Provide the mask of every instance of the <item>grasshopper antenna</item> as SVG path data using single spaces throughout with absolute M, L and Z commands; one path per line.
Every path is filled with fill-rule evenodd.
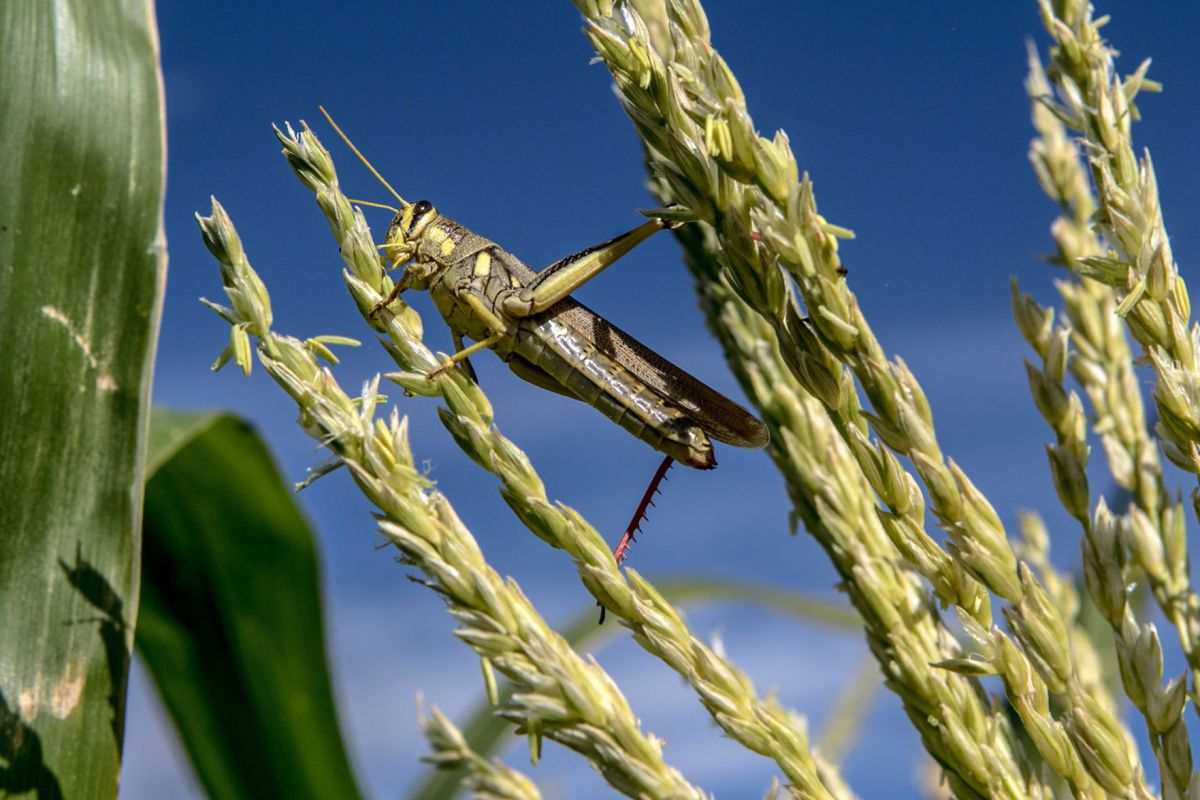
M 636 541 L 635 534 L 639 532 L 641 523 L 646 519 L 648 508 L 653 506 L 653 497 L 659 491 L 659 487 L 673 463 L 673 459 L 667 455 L 655 472 L 626 529 L 613 552 L 614 557 L 619 567 L 627 557 L 630 547 Z M 606 613 L 606 609 L 598 602 L 601 608 L 599 624 L 604 624 Z
M 368 169 L 404 207 L 412 205 L 403 198 L 373 166 L 337 124 L 329 113 L 323 106 L 319 106 L 319 110 L 338 135 Z
M 353 204 L 388 210 L 398 214 L 401 210 L 389 205 L 380 203 L 353 198 L 347 198 L 348 201 Z

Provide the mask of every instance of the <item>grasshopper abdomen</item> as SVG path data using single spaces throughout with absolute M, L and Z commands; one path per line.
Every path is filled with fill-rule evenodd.
M 557 309 L 553 308 L 532 318 L 519 328 L 511 355 L 551 377 L 574 396 L 592 406 L 633 435 L 680 462 L 699 469 L 709 469 L 716 465 L 710 440 L 703 430 L 680 409 L 639 380 L 620 364 L 601 352 L 578 332 L 559 320 Z

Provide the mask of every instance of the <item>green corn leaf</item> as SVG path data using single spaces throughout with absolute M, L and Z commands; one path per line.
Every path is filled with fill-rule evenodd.
M 162 226 L 165 138 L 157 38 L 152 5 L 144 0 L 6 0 L 0 6 L 0 361 L 0 609 L 0 795 L 21 797 L 115 797 L 117 789 L 123 731 L 126 679 L 137 613 L 144 449 L 151 368 L 158 326 L 166 262 Z
M 317 560 L 312 532 L 259 436 L 238 419 L 227 415 L 180 414 L 155 410 L 148 459 L 153 471 L 146 488 L 144 568 L 137 644 L 209 797 L 223 798 L 298 797 L 356 798 L 360 795 L 342 741 L 326 663 Z

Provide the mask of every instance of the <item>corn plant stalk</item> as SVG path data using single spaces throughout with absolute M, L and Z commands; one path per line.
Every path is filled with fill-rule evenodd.
M 525 775 L 497 760 L 489 761 L 471 749 L 462 732 L 434 705 L 426 718 L 423 714 L 420 721 L 423 733 L 430 744 L 431 754 L 421 759 L 440 768 L 450 769 L 465 768 L 464 787 L 472 792 L 473 796 L 482 800 L 541 800 L 541 795 L 535 784 Z
M 1112 291 L 1097 280 L 1076 274 L 1075 279 L 1057 281 L 1069 324 L 1053 325 L 1054 312 L 1014 289 L 1014 311 L 1021 332 L 1043 361 L 1042 369 L 1027 363 L 1035 403 L 1056 433 L 1057 442 L 1050 450 L 1052 471 L 1060 488 L 1075 487 L 1074 491 L 1059 492 L 1065 506 L 1083 528 L 1085 578 L 1091 598 L 1113 632 L 1124 692 L 1142 715 L 1159 768 L 1164 798 L 1185 797 L 1193 776 L 1190 740 L 1182 716 L 1187 690 L 1187 674 L 1163 683 L 1162 647 L 1154 624 L 1140 623 L 1124 589 L 1138 579 L 1135 570 L 1144 574 L 1187 650 L 1190 635 L 1179 613 L 1186 605 L 1173 606 L 1164 543 L 1178 525 L 1182 534 L 1183 507 L 1166 500 L 1161 469 L 1152 443 L 1133 371 L 1132 358 Z M 1039 135 L 1031 147 L 1031 158 L 1044 190 L 1059 203 L 1062 213 L 1051 228 L 1061 263 L 1077 267 L 1080 259 L 1100 256 L 1105 251 L 1090 222 L 1096 206 L 1078 150 L 1067 136 L 1065 125 L 1052 109 L 1053 91 L 1036 55 L 1031 53 L 1027 90 L 1033 102 L 1033 121 Z M 1092 405 L 1112 476 L 1133 498 L 1128 514 L 1113 515 L 1101 497 L 1093 512 L 1087 486 L 1087 424 L 1079 397 L 1062 385 L 1068 363 Z
M 413 394 L 440 395 L 448 403 L 438 414 L 462 450 L 501 480 L 501 494 L 522 522 L 543 541 L 570 553 L 584 585 L 608 611 L 618 617 L 644 649 L 665 661 L 692 685 L 716 722 L 729 736 L 755 752 L 774 759 L 800 796 L 818 798 L 851 796 L 834 768 L 810 752 L 804 723 L 773 700 L 758 697 L 749 679 L 733 664 L 691 634 L 677 609 L 632 569 L 622 575 L 601 535 L 570 507 L 552 503 L 527 457 L 495 427 L 487 399 L 465 370 L 457 367 L 433 382 L 425 376 L 443 362 L 421 343 L 421 323 L 415 311 L 397 299 L 377 314 L 373 313 L 393 287 L 381 266 L 374 241 L 362 215 L 341 192 L 330 155 L 307 127 L 299 133 L 276 131 L 289 164 L 304 184 L 312 189 L 342 251 L 347 285 L 366 321 L 388 337 L 384 343 L 402 371 L 387 376 Z
M 365 383 L 360 398 L 351 398 L 338 385 L 331 372 L 318 364 L 317 355 L 328 355 L 327 337 L 303 341 L 272 332 L 269 295 L 247 260 L 233 224 L 215 199 L 211 217 L 198 217 L 206 245 L 219 262 L 231 308 L 205 303 L 231 324 L 231 344 L 217 366 L 232 358 L 247 373 L 251 365 L 251 337 L 257 340 L 258 359 L 281 387 L 298 403 L 303 429 L 333 453 L 378 510 L 379 529 L 425 577 L 424 585 L 441 595 L 460 626 L 456 634 L 482 657 L 486 676 L 494 667 L 512 681 L 517 690 L 498 712 L 515 722 L 529 737 L 535 760 L 544 736 L 583 754 L 614 788 L 632 796 L 704 797 L 704 793 L 662 760 L 661 741 L 640 731 L 638 722 L 615 683 L 594 661 L 584 660 L 541 618 L 513 580 L 505 580 L 487 564 L 476 542 L 448 502 L 416 468 L 408 442 L 407 423 L 394 408 L 386 419 L 376 418 L 375 409 L 384 399 L 378 392 L 379 377 Z
M 1098 32 L 1107 19 L 1094 19 L 1087 3 L 1063 2 L 1054 7 L 1041 1 L 1042 17 L 1057 46 L 1051 51 L 1050 76 L 1058 97 L 1042 92 L 1037 100 L 1068 128 L 1080 132 L 1097 197 L 1081 200 L 1079 189 L 1070 194 L 1071 202 L 1097 207 L 1093 216 L 1098 243 L 1065 251 L 1070 266 L 1082 276 L 1106 285 L 1116 310 L 1154 368 L 1156 379 L 1153 395 L 1159 420 L 1155 428 L 1167 457 L 1183 469 L 1200 475 L 1200 370 L 1186 284 L 1178 273 L 1162 218 L 1153 166 L 1148 151 L 1138 160 L 1133 149 L 1132 123 L 1138 116 L 1134 101 L 1139 90 L 1159 88 L 1145 77 L 1149 62 L 1143 62 L 1128 79 L 1120 80 L 1114 72 L 1113 53 Z M 1156 599 L 1176 631 L 1191 672 L 1191 693 L 1194 707 L 1200 678 L 1200 599 L 1190 584 L 1185 526 L 1181 506 L 1154 498 L 1152 477 L 1135 476 L 1135 508 L 1131 510 L 1126 537 L 1129 554 L 1148 579 Z M 1191 759 L 1180 756 L 1177 779 L 1184 779 L 1183 766 L 1190 772 Z M 1133 462 L 1143 469 L 1144 458 Z
M 1043 189 L 1062 209 L 1050 229 L 1057 250 L 1052 262 L 1070 268 L 1077 279 L 1056 281 L 1073 350 L 1066 366 L 1085 392 L 1094 412 L 1094 429 L 1104 448 L 1111 477 L 1131 494 L 1135 505 L 1157 531 L 1156 538 L 1163 539 L 1163 516 L 1170 509 L 1157 452 L 1146 418 L 1125 330 L 1116 311 L 1117 303 L 1110 289 L 1101 282 L 1081 274 L 1080 259 L 1104 255 L 1105 250 L 1090 221 L 1097 208 L 1080 151 L 1069 135 L 1063 122 L 1047 103 L 1054 93 L 1035 50 L 1031 49 L 1026 87 L 1032 106 L 1032 120 L 1039 136 L 1031 143 L 1029 157 Z M 1023 300 L 1014 299 L 1014 309 L 1022 334 L 1044 361 L 1050 353 L 1052 312 L 1034 307 L 1022 308 Z M 1160 558 L 1148 558 L 1150 579 L 1157 582 L 1166 580 Z
M 772 328 L 718 279 L 697 281 L 703 309 L 744 389 L 772 432 L 768 452 L 785 479 L 796 517 L 826 550 L 864 624 L 870 649 L 880 664 L 887 685 L 899 695 L 928 752 L 943 768 L 958 797 L 1020 797 L 1037 796 L 1026 783 L 1018 756 L 1019 746 L 1004 714 L 988 706 L 977 678 L 929 665 L 962 657 L 963 651 L 940 619 L 918 579 L 905 567 L 875 512 L 868 483 L 820 402 L 802 388 L 782 360 Z M 712 232 L 688 225 L 677 234 L 685 249 L 689 268 L 699 275 L 714 269 Z M 659 196 L 667 199 L 665 187 L 656 186 Z
M 620 98 L 648 149 L 652 171 L 669 186 L 677 219 L 710 223 L 717 233 L 725 276 L 741 297 L 772 325 L 789 370 L 825 407 L 888 511 L 881 516 L 893 540 L 945 602 L 953 602 L 984 657 L 974 663 L 945 663 L 947 667 L 999 673 L 1041 756 L 1080 796 L 1147 795 L 1135 753 L 1118 718 L 1081 688 L 1067 646 L 1067 624 L 1030 568 L 1018 562 L 995 511 L 962 471 L 945 459 L 934 436 L 931 412 L 918 383 L 900 359 L 889 364 L 844 282 L 835 239 L 847 233 L 818 216 L 810 182 L 800 179 L 784 134 L 765 140 L 755 133 L 735 78 L 709 44 L 707 24 L 698 3 L 684 0 L 667 4 L 673 46 L 668 59 L 654 49 L 646 25 L 628 3 L 575 2 L 588 20 L 587 35 L 615 77 Z M 923 529 L 924 503 L 912 478 L 900 468 L 888 448 L 911 459 L 933 500 L 933 510 L 950 537 L 950 554 L 945 554 Z M 1012 603 L 1005 613 L 1016 640 L 993 628 L 987 589 Z M 802 320 L 779 265 L 789 272 L 812 316 Z M 845 368 L 860 381 L 875 413 L 861 411 Z M 1055 716 L 1049 712 L 1051 695 L 1066 707 Z M 888 447 L 868 441 L 867 430 L 873 430 Z M 982 795 L 995 790 L 975 783 Z
M 1050 561 L 1050 539 L 1044 523 L 1038 514 L 1021 510 L 1017 515 L 1021 538 L 1015 545 L 1020 556 L 1037 571 L 1053 604 L 1062 610 L 1064 618 L 1072 621 L 1069 636 L 1069 644 L 1077 678 L 1085 691 L 1108 709 L 1114 715 L 1120 715 L 1120 704 L 1110 687 L 1117 668 L 1108 654 L 1097 649 L 1093 633 L 1089 633 L 1083 624 L 1082 615 L 1083 610 L 1074 575 L 1062 573 Z

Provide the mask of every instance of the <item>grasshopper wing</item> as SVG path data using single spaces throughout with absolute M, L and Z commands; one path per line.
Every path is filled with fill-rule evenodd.
M 545 316 L 552 316 L 574 329 L 593 343 L 597 349 L 627 369 L 640 380 L 679 408 L 714 439 L 732 445 L 748 448 L 761 448 L 769 442 L 769 432 L 764 425 L 744 408 L 692 376 L 569 296 L 543 312 Z

